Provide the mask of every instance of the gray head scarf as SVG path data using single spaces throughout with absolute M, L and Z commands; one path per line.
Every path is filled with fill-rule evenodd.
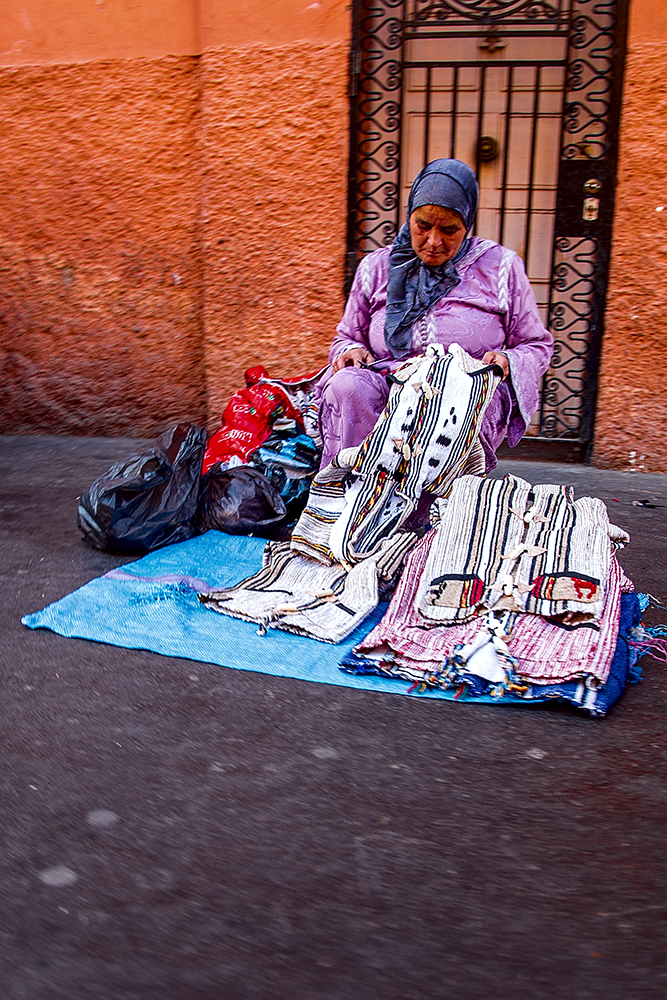
M 389 264 L 385 329 L 385 340 L 392 357 L 398 357 L 410 350 L 413 323 L 442 297 L 448 294 L 461 280 L 456 270 L 456 263 L 465 256 L 469 245 L 467 237 L 474 223 L 478 202 L 479 188 L 473 171 L 463 162 L 452 159 L 439 159 L 431 162 L 418 174 L 413 183 L 407 206 L 407 219 L 392 246 Z M 423 205 L 435 205 L 454 210 L 460 214 L 466 228 L 466 237 L 454 258 L 437 267 L 430 267 L 424 264 L 412 248 L 409 221 L 412 212 Z

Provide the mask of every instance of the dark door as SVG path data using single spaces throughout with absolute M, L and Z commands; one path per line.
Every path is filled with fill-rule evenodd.
M 350 186 L 349 278 L 360 256 L 391 241 L 403 217 L 411 181 L 423 164 L 437 157 L 457 157 L 476 169 L 481 186 L 477 233 L 515 249 L 523 258 L 544 319 L 556 339 L 555 357 L 542 385 L 541 406 L 530 428 L 531 444 L 554 456 L 583 458 L 591 445 L 612 225 L 620 94 L 628 0 L 356 0 L 352 66 L 352 148 Z

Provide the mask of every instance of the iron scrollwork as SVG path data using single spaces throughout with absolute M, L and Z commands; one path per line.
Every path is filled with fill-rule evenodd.
M 540 434 L 545 437 L 556 438 L 564 437 L 579 439 L 584 421 L 584 393 L 592 324 L 594 284 L 597 259 L 597 240 L 592 238 L 560 238 L 556 239 L 549 327 L 555 338 L 555 348 L 551 364 L 543 382 L 540 422 Z
M 396 232 L 399 197 L 401 80 L 401 50 L 403 42 L 404 0 L 362 0 L 360 80 L 358 105 L 356 158 L 357 166 L 355 246 L 357 252 L 365 253 L 392 242 Z
M 616 15 L 617 0 L 574 0 L 569 41 L 570 54 L 569 58 L 564 121 L 564 135 L 562 156 L 567 159 L 596 159 L 604 156 L 608 149 L 609 119 L 617 20 Z
M 483 26 L 499 23 L 552 22 L 561 18 L 563 7 L 568 7 L 568 0 L 558 0 L 554 3 L 547 0 L 413 0 L 412 20 L 423 23 L 430 21 L 443 25 L 476 23 Z

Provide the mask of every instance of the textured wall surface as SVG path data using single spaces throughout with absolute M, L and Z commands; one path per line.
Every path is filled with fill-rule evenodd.
M 0 65 L 26 65 L 77 62 L 102 58 L 160 57 L 164 55 L 196 54 L 208 49 L 257 43 L 274 46 L 304 40 L 316 43 L 333 43 L 348 38 L 350 27 L 350 4 L 343 0 L 148 0 L 0 0 Z
M 193 54 L 198 52 L 198 0 L 19 0 L 0 0 L 0 65 L 49 64 L 111 58 L 158 57 L 169 54 Z
M 307 40 L 318 45 L 349 40 L 351 3 L 345 0 L 243 0 L 191 0 L 199 8 L 199 27 L 201 50 L 216 49 L 224 45 L 236 47 L 256 43 L 272 46 Z
M 280 375 L 303 374 L 322 364 L 342 309 L 347 167 L 347 77 L 349 10 L 344 0 L 263 0 L 221 4 L 216 0 L 28 0 L 20 6 L 0 0 L 0 115 L 0 431 L 151 435 L 178 418 L 207 419 L 215 426 L 228 395 L 243 384 L 242 370 L 260 360 Z
M 205 278 L 206 354 L 210 415 L 214 421 L 231 391 L 243 384 L 242 369 L 261 361 L 278 377 L 304 374 L 323 364 L 344 304 L 342 296 L 346 207 L 347 141 L 347 43 L 320 45 L 300 43 L 272 48 L 257 46 L 209 51 L 203 58 L 205 165 Z
M 609 292 L 596 421 L 594 461 L 599 466 L 667 472 L 667 263 L 667 95 L 664 84 L 667 42 L 661 42 L 634 41 L 627 61 L 621 139 L 621 146 Z
M 3 431 L 152 434 L 177 416 L 205 417 L 202 341 L 198 142 L 198 66 L 192 57 L 169 57 L 159 60 L 112 61 L 55 67 L 0 70 L 0 106 L 3 124 L 0 138 L 0 424 Z

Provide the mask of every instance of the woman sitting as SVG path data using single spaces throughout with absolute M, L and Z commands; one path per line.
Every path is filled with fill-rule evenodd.
M 323 446 L 323 468 L 343 448 L 358 445 L 372 430 L 388 399 L 389 387 L 383 374 L 367 366 L 385 369 L 423 352 L 430 343 L 457 344 L 485 364 L 500 364 L 505 375 L 482 421 L 480 440 L 485 452 L 487 472 L 497 465 L 496 450 L 505 436 L 513 448 L 523 435 L 539 403 L 539 382 L 553 354 L 553 339 L 540 320 L 536 301 L 519 255 L 491 241 L 469 236 L 475 220 L 479 190 L 473 170 L 459 160 L 441 159 L 430 162 L 414 180 L 408 202 L 407 219 L 392 246 L 376 250 L 360 261 L 343 317 L 329 353 L 331 368 L 319 385 L 319 415 Z

